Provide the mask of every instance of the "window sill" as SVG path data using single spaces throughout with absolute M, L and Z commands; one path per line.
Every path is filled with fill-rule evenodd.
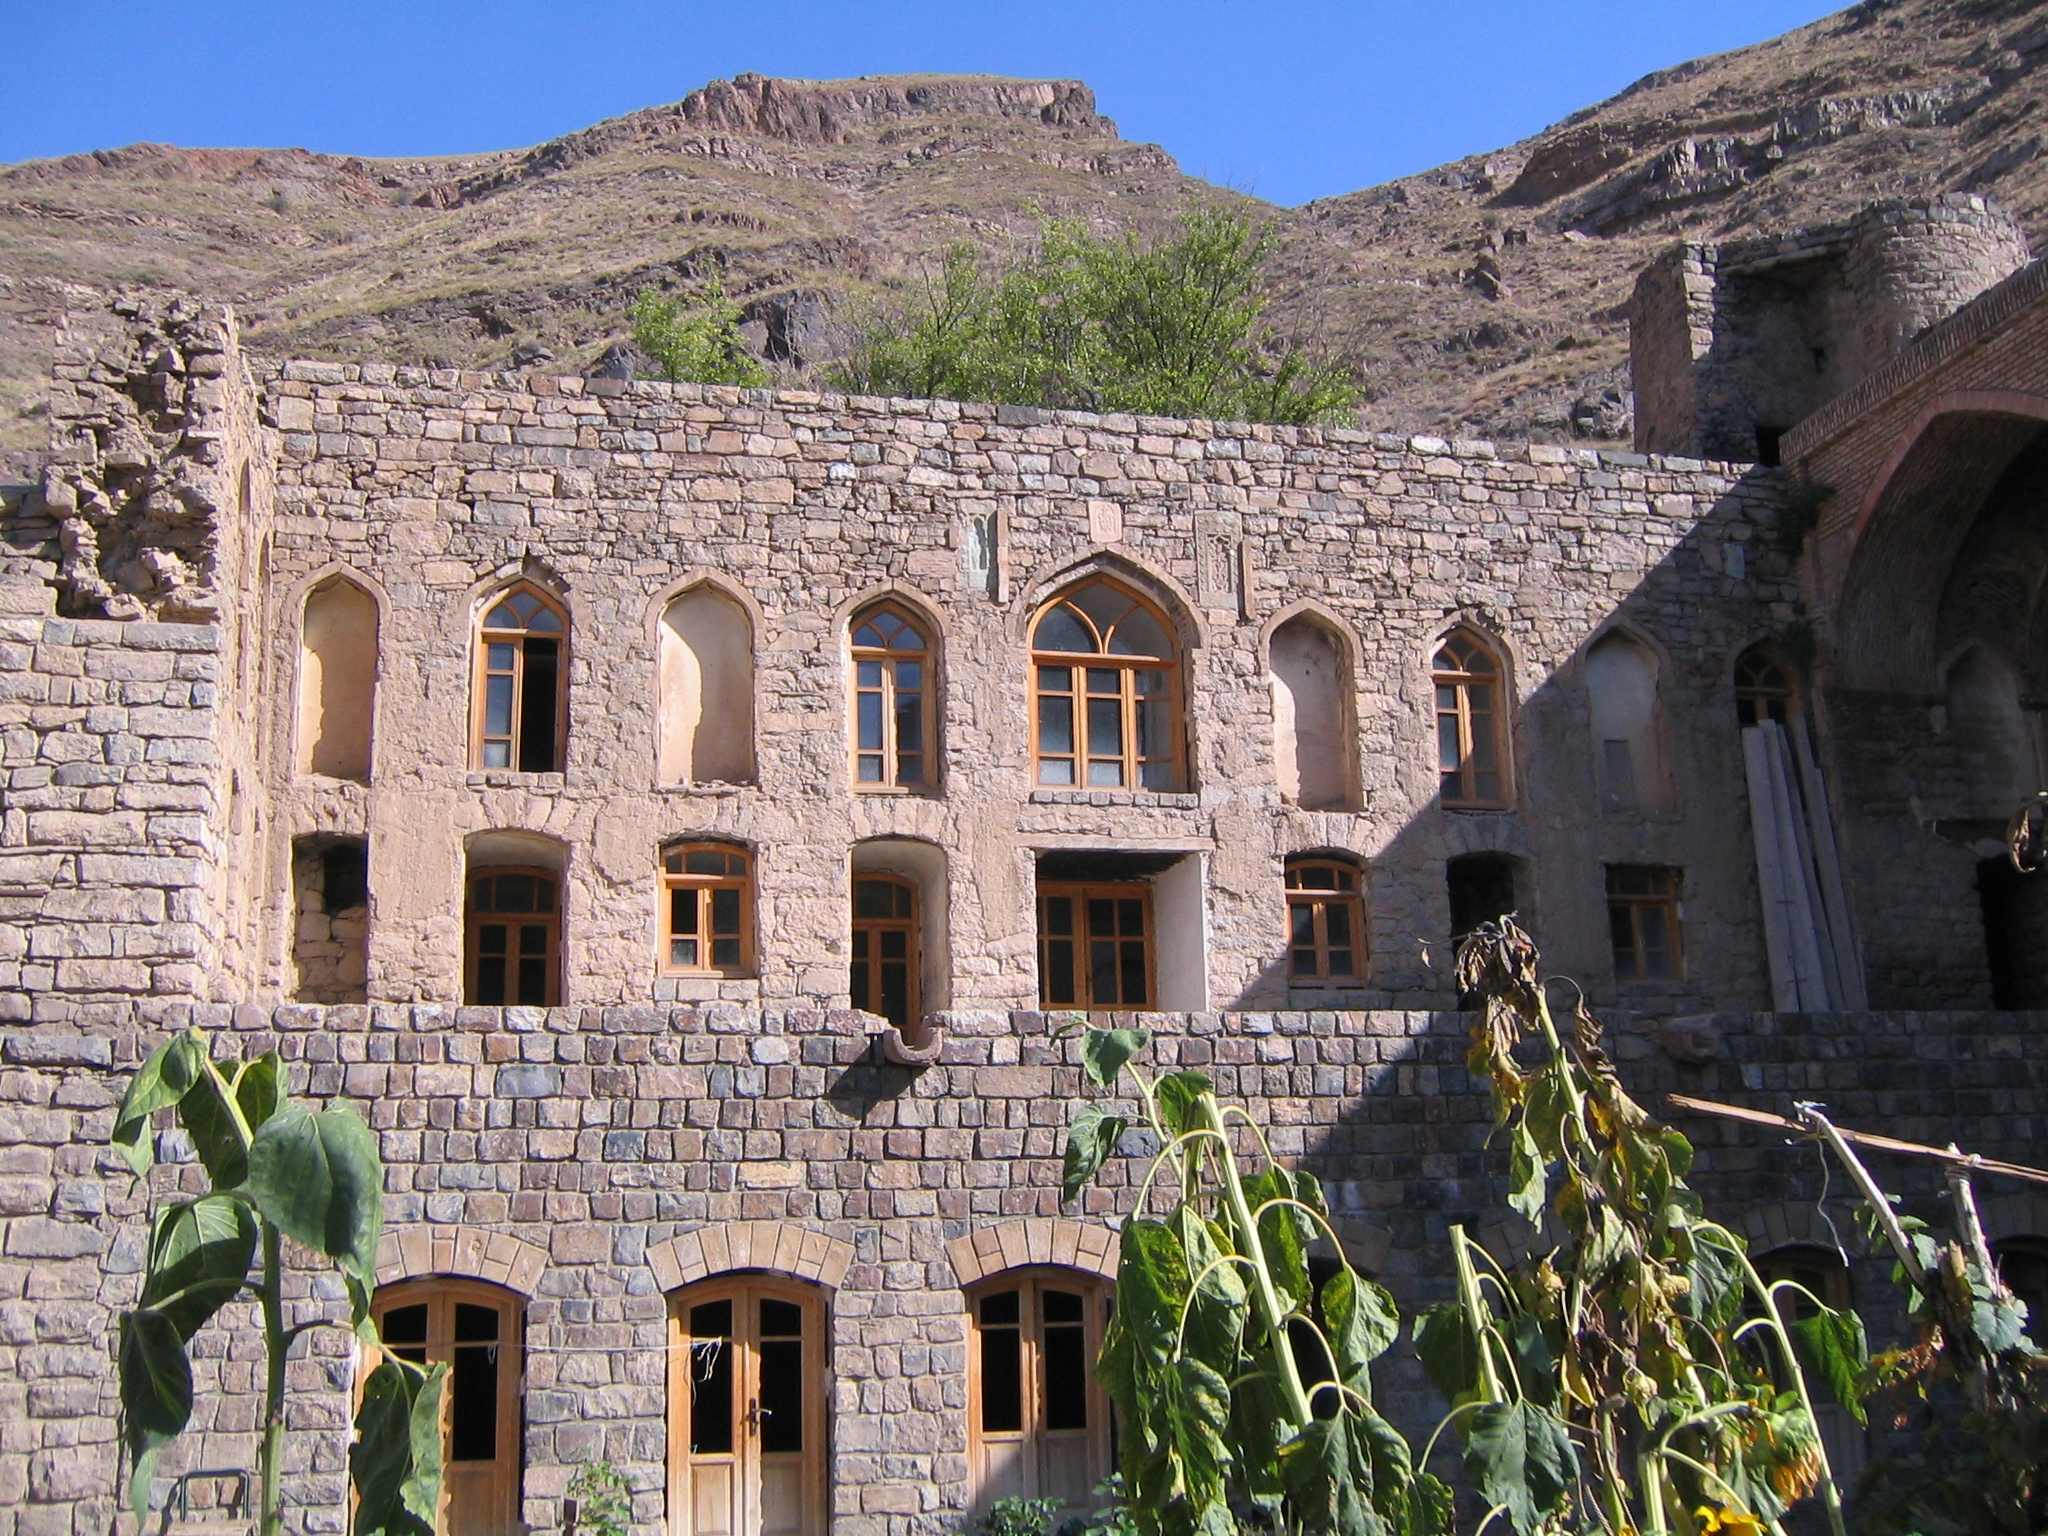
M 867 785 L 856 783 L 851 788 L 856 797 L 903 798 L 937 799 L 939 795 L 936 787 L 913 787 L 889 785 Z
M 550 793 L 561 793 L 565 788 L 565 774 L 560 771 L 541 773 L 494 769 L 484 770 L 470 770 L 465 779 L 470 788 L 515 788 Z
M 666 795 L 708 797 L 731 796 L 757 789 L 758 784 L 732 781 L 704 781 L 682 784 L 658 784 L 654 786 L 655 792 Z
M 1510 814 L 1516 809 L 1513 805 L 1505 803 L 1476 803 L 1460 802 L 1452 803 L 1439 801 L 1440 808 L 1447 813 L 1462 815 L 1503 815 Z
M 759 980 L 753 977 L 726 977 L 715 974 L 690 973 L 656 976 L 651 994 L 656 1002 L 689 1002 L 712 1001 L 759 1002 Z
M 1120 806 L 1184 809 L 1200 809 L 1199 794 L 1188 792 L 1137 791 L 1116 789 L 1064 789 L 1036 788 L 1031 791 L 1029 799 L 1031 804 L 1054 805 Z

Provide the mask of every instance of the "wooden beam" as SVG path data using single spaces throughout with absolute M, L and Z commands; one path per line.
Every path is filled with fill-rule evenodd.
M 2048 1171 L 1963 1153 L 1953 1148 L 1937 1148 L 1879 1135 L 1836 1127 L 1843 1140 L 1876 1150 L 1934 1160 L 1974 1171 L 1997 1174 L 2048 1185 Z M 1676 1112 L 1707 1115 L 1786 1132 L 1806 1138 L 1814 1133 L 1798 1121 L 1779 1115 L 1673 1093 L 1666 1095 L 1666 1103 Z

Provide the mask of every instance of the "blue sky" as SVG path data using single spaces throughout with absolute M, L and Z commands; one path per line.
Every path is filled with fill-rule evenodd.
M 744 71 L 817 78 L 904 72 L 973 72 L 1084 78 L 1127 137 L 1162 143 L 1188 171 L 1288 205 L 1344 192 L 1517 140 L 1661 67 L 1773 36 L 1834 9 L 1815 0 L 1352 0 L 1093 0 L 952 0 L 752 0 L 748 3 L 638 0 L 398 0 L 0 0 L 11 92 L 0 126 L 0 162 L 152 140 L 195 146 L 284 146 L 369 155 L 432 155 L 525 146 L 641 106 L 673 101 L 707 80 Z

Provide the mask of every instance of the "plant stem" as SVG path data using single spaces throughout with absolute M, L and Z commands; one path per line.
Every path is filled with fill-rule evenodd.
M 1239 1233 L 1239 1246 L 1251 1263 L 1253 1282 L 1252 1291 L 1276 1359 L 1289 1413 L 1297 1427 L 1306 1426 L 1313 1416 L 1310 1401 L 1300 1381 L 1285 1328 L 1286 1316 L 1274 1288 L 1257 1229 L 1244 1194 L 1239 1173 L 1225 1130 L 1218 1100 L 1213 1093 L 1202 1093 L 1196 1101 L 1196 1109 L 1206 1128 L 1215 1133 L 1218 1174 L 1225 1200 Z
M 281 1292 L 281 1232 L 267 1219 L 261 1221 L 264 1275 L 260 1296 L 264 1322 L 267 1369 L 266 1412 L 260 1454 L 260 1523 L 258 1536 L 282 1536 L 281 1491 L 281 1465 L 284 1427 L 287 1344 L 284 1335 Z
M 1488 1335 L 1490 1331 L 1480 1320 L 1491 1315 L 1484 1307 L 1468 1248 L 1469 1241 L 1461 1224 L 1453 1224 L 1449 1229 L 1460 1297 L 1476 1344 L 1483 1381 L 1490 1402 L 1505 1401 Z
M 1773 1288 L 1765 1283 L 1746 1253 L 1738 1247 L 1729 1248 L 1741 1266 L 1746 1280 L 1763 1305 L 1782 1358 L 1791 1377 L 1813 1433 L 1815 1453 L 1820 1469 L 1819 1489 L 1832 1536 L 1846 1536 L 1846 1528 L 1838 1490 L 1814 1408 L 1811 1394 L 1782 1318 Z

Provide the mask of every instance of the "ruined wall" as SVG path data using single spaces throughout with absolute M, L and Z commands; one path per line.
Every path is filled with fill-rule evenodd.
M 953 1013 L 942 1061 L 922 1070 L 888 1064 L 862 1014 L 711 1006 L 548 1010 L 400 1007 L 192 1008 L 228 1052 L 281 1051 L 295 1091 L 354 1103 L 377 1130 L 388 1171 L 385 1280 L 435 1272 L 485 1277 L 526 1297 L 524 1518 L 535 1531 L 557 1531 L 570 1467 L 602 1455 L 633 1478 L 637 1528 L 654 1530 L 664 1513 L 663 1292 L 731 1264 L 793 1270 L 829 1288 L 833 1528 L 838 1536 L 931 1536 L 957 1527 L 967 1503 L 964 1281 L 1031 1257 L 1102 1269 L 1141 1162 L 1119 1160 L 1073 1209 L 1058 1206 L 1059 1152 L 1082 1078 L 1056 1015 Z M 9 1033 L 0 1044 L 0 1415 L 0 1536 L 92 1536 L 133 1527 L 115 1516 L 111 1318 L 134 1297 L 144 1237 L 144 1195 L 103 1145 L 122 1081 L 155 1037 Z M 1464 1073 L 1466 1019 L 1457 1015 L 1325 1013 L 1158 1015 L 1150 1062 L 1201 1068 L 1266 1126 L 1278 1156 L 1320 1178 L 1355 1261 L 1385 1280 L 1408 1315 L 1446 1292 L 1446 1227 L 1460 1221 L 1497 1244 L 1512 1244 L 1484 1089 Z M 1720 1015 L 1665 1028 L 1620 1018 L 1611 1043 L 1632 1089 L 1648 1103 L 1672 1088 L 1783 1112 L 1794 1098 L 1823 1098 L 1841 1122 L 1940 1143 L 1960 1133 L 1987 1156 L 2028 1157 L 2048 1065 L 2031 1046 L 2041 1014 L 1836 1016 Z M 1828 1239 L 1814 1151 L 1719 1122 L 1684 1126 L 1700 1146 L 1694 1187 L 1757 1247 Z M 353 1347 L 345 1331 L 314 1329 L 291 1364 L 286 1494 L 296 1530 L 340 1531 Z M 200 1336 L 195 1424 L 162 1469 L 250 1463 L 257 1376 L 227 1353 L 218 1322 Z M 1411 1435 L 1425 1436 L 1442 1412 L 1404 1343 L 1378 1369 L 1380 1398 Z M 2048 1212 L 1987 1189 L 1991 1236 L 2048 1235 Z M 1933 1170 L 1880 1160 L 1879 1176 L 1939 1223 Z M 295 1268 L 289 1324 L 337 1313 L 332 1287 Z M 1890 1305 L 1881 1263 L 1855 1266 L 1856 1300 L 1881 1319 Z M 173 1164 L 154 1176 L 159 1199 L 192 1173 Z M 1854 1220 L 1834 1203 L 1829 1216 L 1853 1246 Z
M 273 819 L 261 858 L 271 915 L 250 996 L 285 991 L 289 839 L 312 831 L 368 836 L 371 852 L 370 997 L 391 1000 L 457 998 L 464 838 L 516 828 L 554 838 L 566 871 L 570 1001 L 846 1002 L 848 854 L 864 838 L 922 839 L 942 853 L 954 1001 L 1009 1006 L 1034 997 L 1032 860 L 1039 851 L 1085 849 L 1200 858 L 1206 863 L 1206 931 L 1180 936 L 1208 962 L 1185 980 L 1213 1005 L 1283 1002 L 1280 859 L 1300 849 L 1344 849 L 1368 862 L 1372 975 L 1346 1006 L 1448 1002 L 1446 857 L 1497 848 L 1525 861 L 1549 949 L 1598 990 L 1609 987 L 1602 860 L 1683 866 L 1697 972 L 1642 1005 L 1685 1009 L 1765 997 L 1726 668 L 1744 645 L 1794 619 L 1789 570 L 1771 551 L 1776 492 L 1709 466 L 1565 450 L 932 403 L 291 362 L 263 380 L 263 411 L 277 431 L 275 526 L 266 586 Z M 1098 568 L 1134 581 L 1169 607 L 1187 644 L 1192 783 L 1186 793 L 1042 789 L 1030 785 L 1024 639 L 1035 607 L 1068 579 Z M 486 595 L 523 574 L 559 593 L 571 616 L 568 761 L 561 775 L 470 771 L 465 740 L 471 618 Z M 942 757 L 935 794 L 861 797 L 848 788 L 845 618 L 864 600 L 891 592 L 929 616 L 938 634 Z M 662 783 L 660 615 L 697 580 L 715 581 L 753 624 L 756 783 Z M 293 775 L 291 683 L 304 592 L 343 568 L 378 596 L 382 653 L 372 785 Z M 1362 767 L 1356 812 L 1303 811 L 1280 803 L 1266 647 L 1273 627 L 1307 607 L 1349 640 L 1354 754 Z M 1669 816 L 1602 817 L 1597 808 L 1578 662 L 1583 646 L 1618 619 L 1665 654 L 1678 808 Z M 1429 658 L 1436 635 L 1461 615 L 1500 638 L 1515 697 L 1519 801 L 1510 813 L 1456 814 L 1436 808 Z M 693 831 L 738 838 L 758 852 L 760 977 L 708 983 L 655 978 L 656 848 Z

